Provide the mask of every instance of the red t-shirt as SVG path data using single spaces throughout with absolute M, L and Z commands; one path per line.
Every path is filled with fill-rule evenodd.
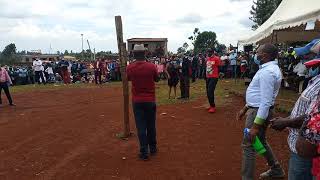
M 212 56 L 207 59 L 206 68 L 206 77 L 209 78 L 218 78 L 219 76 L 219 67 L 221 63 L 221 61 L 219 57 L 217 56 Z
M 158 75 L 157 69 L 155 65 L 151 63 L 143 61 L 136 61 L 128 66 L 127 69 L 127 76 L 129 81 L 132 81 L 132 101 L 135 102 L 155 102 L 155 80 L 157 79 Z

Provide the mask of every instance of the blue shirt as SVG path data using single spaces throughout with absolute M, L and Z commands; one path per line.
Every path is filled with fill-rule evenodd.
M 314 77 L 318 75 L 319 73 L 319 67 L 313 70 L 311 67 L 309 70 L 309 77 Z
M 264 123 L 268 116 L 270 107 L 274 105 L 277 96 L 281 85 L 282 78 L 282 74 L 278 65 L 277 61 L 272 61 L 267 63 L 263 64 L 252 80 L 247 90 L 246 95 L 246 100 L 247 106 L 259 108 L 256 116 L 255 123 L 260 125 Z
M 237 58 L 236 60 L 237 56 L 237 53 L 232 53 L 234 54 L 230 54 L 229 57 L 230 61 L 230 65 L 237 65 Z

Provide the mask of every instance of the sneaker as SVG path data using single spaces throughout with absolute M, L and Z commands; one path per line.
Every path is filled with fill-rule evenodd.
M 139 158 L 142 160 L 147 161 L 149 159 L 147 154 L 139 154 Z
M 210 113 L 215 113 L 216 112 L 216 108 L 214 107 L 210 107 L 208 111 Z
M 16 104 L 12 103 L 10 104 L 8 105 L 10 106 L 16 106 Z
M 260 179 L 268 179 L 272 178 L 281 179 L 285 178 L 285 173 L 281 167 L 277 167 L 279 168 L 272 168 L 265 172 L 261 174 L 260 175 Z

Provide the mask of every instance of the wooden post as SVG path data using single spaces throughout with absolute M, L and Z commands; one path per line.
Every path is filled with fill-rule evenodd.
M 123 36 L 122 23 L 121 16 L 115 16 L 115 21 L 117 37 L 119 55 L 120 63 L 120 67 L 122 81 L 123 87 L 123 105 L 124 113 L 123 117 L 124 117 L 123 121 L 124 125 L 123 129 L 123 133 L 119 134 L 118 137 L 124 139 L 122 138 L 127 138 L 131 135 L 130 134 L 129 113 L 129 91 L 128 82 L 126 74 L 127 58 L 126 43 L 123 42 Z

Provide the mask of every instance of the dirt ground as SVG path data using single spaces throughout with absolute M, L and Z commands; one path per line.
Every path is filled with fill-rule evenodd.
M 49 91 L 39 91 L 15 94 L 14 97 L 17 107 L 13 108 L 6 106 L 0 107 L 0 180 L 46 180 L 50 179 L 65 180 L 100 180 L 104 179 L 137 180 L 189 180 L 216 179 L 235 180 L 240 179 L 241 159 L 241 145 L 243 122 L 234 122 L 235 115 L 242 105 L 241 99 L 237 97 L 229 98 L 224 105 L 219 103 L 216 114 L 208 114 L 205 109 L 206 103 L 204 98 L 188 103 L 160 106 L 158 108 L 157 128 L 158 132 L 159 154 L 146 162 L 141 161 L 137 158 L 138 148 L 137 137 L 133 136 L 126 141 L 117 139 L 116 134 L 122 130 L 122 110 L 121 87 L 108 87 L 98 88 L 84 88 Z M 288 153 L 286 141 L 286 132 L 280 133 L 270 130 L 268 136 L 275 153 L 287 172 Z M 266 161 L 259 156 L 257 164 L 257 175 L 267 169 Z M 132 113 L 131 122 L 132 131 L 135 132 L 135 128 Z M 165 116 L 160 113 L 167 113 Z

